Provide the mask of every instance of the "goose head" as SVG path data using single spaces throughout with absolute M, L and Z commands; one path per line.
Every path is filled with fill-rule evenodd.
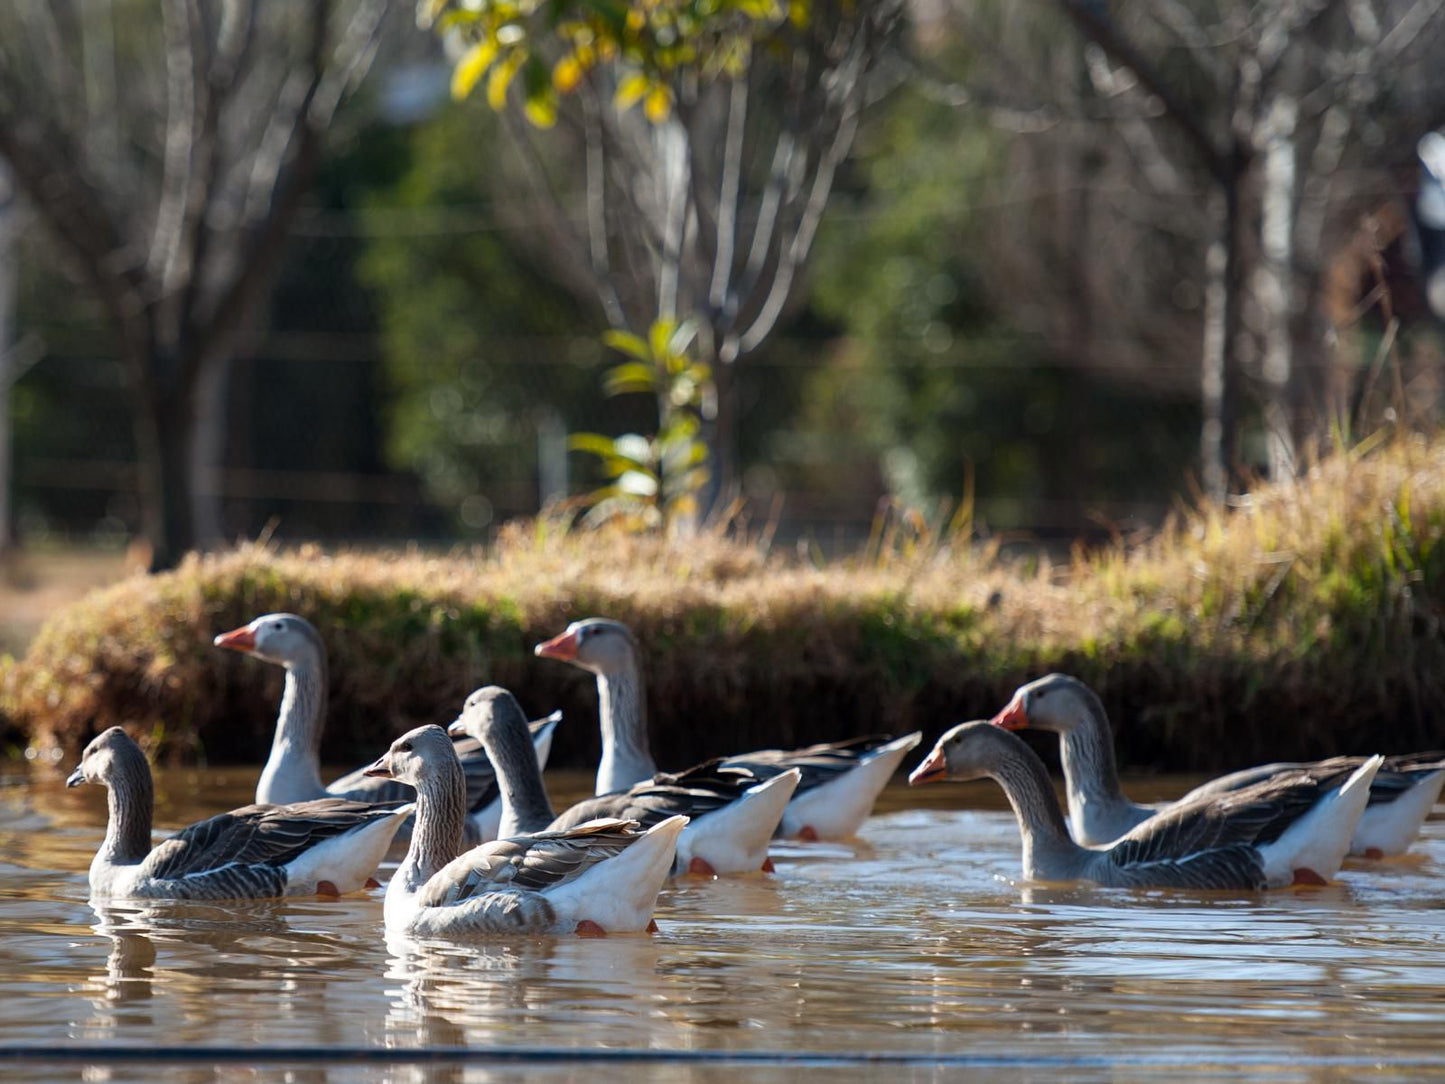
M 534 652 L 538 657 L 562 660 L 597 674 L 612 674 L 635 665 L 638 648 L 637 641 L 630 629 L 620 622 L 603 618 L 590 618 L 572 623 L 559 635 L 536 645 Z
M 1019 687 L 1007 706 L 990 720 L 995 726 L 1014 731 L 1026 727 L 1046 730 L 1065 735 L 1081 727 L 1087 726 L 1096 713 L 1102 713 L 1102 707 L 1097 697 L 1084 682 L 1063 673 L 1052 673 Z
M 426 779 L 438 773 L 448 758 L 457 759 L 452 741 L 440 726 L 426 725 L 409 731 L 394 741 L 388 750 L 364 771 L 365 775 L 394 779 L 416 788 Z
M 448 726 L 447 731 L 452 738 L 470 736 L 487 745 L 490 739 L 505 732 L 509 727 L 516 731 L 518 723 L 526 733 L 526 716 L 514 696 L 507 689 L 494 685 L 478 688 L 468 696 L 459 717 Z
M 909 775 L 909 784 L 915 786 L 946 779 L 963 782 L 995 775 L 1000 767 L 1020 755 L 1023 744 L 1019 738 L 985 721 L 973 721 L 956 725 L 941 736 L 928 756 Z
M 324 647 L 319 634 L 312 624 L 298 615 L 289 613 L 269 613 L 256 618 L 247 625 L 216 636 L 213 643 L 217 646 L 252 655 L 265 661 L 288 668 L 300 664 L 314 664 L 324 657 Z
M 86 783 L 108 786 L 112 780 L 124 773 L 135 771 L 138 765 L 145 765 L 145 755 L 132 738 L 119 726 L 113 726 L 93 738 L 83 750 L 80 763 L 67 778 L 66 787 L 73 787 Z

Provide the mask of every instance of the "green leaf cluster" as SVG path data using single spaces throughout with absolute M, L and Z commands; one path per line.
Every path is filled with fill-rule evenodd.
M 707 444 L 702 436 L 701 413 L 713 391 L 711 368 L 689 356 L 698 331 L 695 322 L 661 318 L 654 322 L 645 337 L 619 328 L 603 333 L 603 343 L 627 358 L 606 371 L 603 384 L 608 396 L 643 393 L 657 397 L 660 429 L 652 438 L 631 432 L 613 438 L 597 433 L 576 433 L 570 439 L 570 448 L 596 456 L 610 482 L 588 495 L 588 522 L 618 521 L 638 529 L 662 529 L 698 512 L 697 495 L 710 479 Z
M 680 77 L 709 79 L 743 72 L 757 40 L 808 24 L 812 0 L 586 0 L 419 0 L 418 21 L 463 44 L 453 71 L 452 92 L 457 99 L 468 97 L 485 77 L 487 101 L 495 111 L 504 108 L 519 72 L 522 76 L 522 104 L 528 118 L 539 127 L 550 127 L 556 120 L 560 97 L 573 91 L 595 68 L 609 67 L 615 74 L 614 104 L 622 111 L 641 103 L 648 118 L 658 124 L 670 116 L 675 100 L 674 81 Z

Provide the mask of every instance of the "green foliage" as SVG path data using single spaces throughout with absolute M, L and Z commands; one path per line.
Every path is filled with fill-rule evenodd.
M 820 408 L 853 414 L 883 466 L 887 487 L 902 503 L 927 509 L 958 496 L 971 477 L 976 481 L 981 518 L 996 528 L 1040 520 L 1028 502 L 1076 500 L 1080 477 L 1090 479 L 1091 495 L 1107 500 L 1172 491 L 1195 450 L 1197 408 L 1191 399 L 1121 386 L 1051 353 L 1042 341 L 1019 332 L 1005 315 L 983 229 L 995 198 L 1017 198 L 1000 178 L 1008 164 L 1007 138 L 976 111 L 957 109 L 904 88 L 861 131 L 851 188 L 835 197 L 836 214 L 823 224 L 813 273 L 815 306 L 840 324 L 854 344 L 846 365 L 824 371 L 810 398 Z M 1038 302 L 1024 295 L 1005 299 L 1014 312 Z
M 505 197 L 507 177 L 496 165 L 497 123 L 485 113 L 451 106 L 411 132 L 402 150 L 411 160 L 395 183 L 373 193 L 362 211 L 373 235 L 360 262 L 360 275 L 378 300 L 391 407 L 387 423 L 387 458 L 393 466 L 417 471 L 434 498 L 460 508 L 468 501 L 534 506 L 536 427 L 551 415 L 573 426 L 590 413 L 597 346 L 588 336 L 592 318 L 552 278 L 532 264 L 523 248 L 508 238 L 505 221 L 490 209 Z M 461 518 L 462 528 L 487 526 Z M 507 493 L 521 493 L 523 500 L 504 501 Z M 397 220 L 419 226 L 398 231 Z
M 556 120 L 560 95 L 570 93 L 599 65 L 613 69 L 616 79 L 614 103 L 622 111 L 641 103 L 649 119 L 659 123 L 670 115 L 675 99 L 673 83 L 679 76 L 710 78 L 743 71 L 755 42 L 789 24 L 805 25 L 812 0 L 646 0 L 473 0 L 465 4 L 449 0 L 419 0 L 418 20 L 466 43 L 453 71 L 452 92 L 457 99 L 468 97 L 485 77 L 487 102 L 495 111 L 504 108 L 518 73 L 522 73 L 522 100 L 527 117 L 539 127 L 550 127 Z
M 688 352 L 696 337 L 695 323 L 661 318 L 653 323 L 646 338 L 617 328 L 603 334 L 604 343 L 629 359 L 606 371 L 604 387 L 609 396 L 643 393 L 655 397 L 659 412 L 657 435 L 649 437 L 630 432 L 614 438 L 595 433 L 576 433 L 569 439 L 571 448 L 595 455 L 611 482 L 588 495 L 588 521 L 595 524 L 616 519 L 635 529 L 665 528 L 698 512 L 697 495 L 709 480 L 707 445 L 701 436 L 701 409 L 713 390 L 710 366 L 692 359 Z

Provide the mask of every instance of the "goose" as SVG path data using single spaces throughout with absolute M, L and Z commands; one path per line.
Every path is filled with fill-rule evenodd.
M 251 805 L 203 820 L 152 847 L 153 780 L 144 752 L 118 725 L 101 733 L 86 746 L 79 764 L 65 781 L 68 788 L 89 782 L 107 787 L 109 815 L 106 835 L 88 871 L 91 896 L 105 898 L 192 899 L 253 899 L 312 894 L 338 895 L 378 884 L 370 878 L 403 822 L 411 815 L 414 803 L 363 803 L 334 798 L 284 805 Z
M 921 741 L 921 731 L 895 738 L 879 735 L 791 750 L 763 750 L 722 758 L 721 767 L 747 769 L 764 778 L 796 767 L 802 777 L 779 825 L 778 836 L 808 840 L 835 840 L 853 837 L 870 813 L 878 796 L 907 753 Z M 598 688 L 602 751 L 594 791 L 599 795 L 613 793 L 654 776 L 658 770 L 650 752 L 639 647 L 632 631 L 619 621 L 591 618 L 571 623 L 563 633 L 534 647 L 536 656 L 564 661 L 595 674 Z
M 1024 878 L 1043 881 L 1090 881 L 1109 887 L 1171 887 L 1255 890 L 1301 884 L 1325 884 L 1338 871 L 1382 758 L 1373 756 L 1357 767 L 1325 773 L 1303 772 L 1283 773 L 1242 789 L 1177 805 L 1147 820 L 1104 849 L 1088 849 L 1071 840 L 1043 761 L 1017 736 L 984 720 L 957 725 L 943 735 L 925 760 L 909 776 L 911 786 L 948 778 L 963 781 L 989 776 L 1000 784 L 1014 810 L 1022 837 Z
M 647 827 L 679 813 L 690 818 L 677 843 L 674 871 L 705 875 L 773 871 L 767 847 L 802 774 L 791 768 L 763 779 L 746 770 L 710 761 L 681 773 L 658 773 L 654 778 L 615 793 L 586 799 L 554 818 L 539 770 L 526 758 L 525 717 L 513 695 L 498 686 L 486 686 L 469 695 L 461 715 L 449 728 L 453 736 L 463 733 L 481 742 L 497 770 L 504 807 L 502 833 L 564 830 L 596 819 L 634 820 Z
M 1065 674 L 1051 674 L 1019 687 L 1008 704 L 991 722 L 1007 729 L 1034 727 L 1059 733 L 1071 830 L 1076 841 L 1090 846 L 1111 842 L 1161 810 L 1131 802 L 1122 794 L 1116 770 L 1109 722 L 1100 698 L 1083 682 Z M 1387 757 L 1370 787 L 1369 800 L 1351 839 L 1349 854 L 1374 858 L 1403 853 L 1416 837 L 1445 783 L 1445 751 Z M 1250 786 L 1282 772 L 1317 771 L 1332 773 L 1343 767 L 1359 767 L 1364 757 L 1337 758 L 1305 763 L 1273 763 L 1232 773 L 1208 782 L 1185 795 L 1177 804 Z
M 396 740 L 366 771 L 371 775 L 404 783 L 416 790 L 416 821 L 406 857 L 387 886 L 383 912 L 387 933 L 417 937 L 486 938 L 511 934 L 574 933 L 590 935 L 656 929 L 652 918 L 658 892 L 672 866 L 677 839 L 687 824 L 687 817 L 671 816 L 642 832 L 632 820 L 599 820 L 573 828 L 487 842 L 463 853 L 465 779 L 452 742 L 439 726 L 429 725 L 412 730 Z
M 324 786 L 320 779 L 319 747 L 328 691 L 327 653 L 321 636 L 309 621 L 292 613 L 270 613 L 214 638 L 214 645 L 250 655 L 285 668 L 286 678 L 271 751 L 256 788 L 257 803 L 288 803 L 330 796 L 362 801 L 391 801 L 408 799 L 410 789 L 388 780 L 366 777 L 364 768 L 356 770 Z M 501 805 L 491 767 L 478 743 L 462 740 L 457 750 L 466 778 L 469 816 L 467 839 L 476 842 L 496 838 Z M 538 765 L 545 767 L 561 711 L 531 724 Z

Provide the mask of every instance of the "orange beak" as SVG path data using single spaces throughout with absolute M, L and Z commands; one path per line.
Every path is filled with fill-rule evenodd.
M 947 765 L 942 746 L 935 746 L 926 759 L 911 772 L 908 779 L 909 785 L 916 786 L 945 779 L 947 775 Z
M 538 657 L 556 659 L 564 661 L 576 661 L 578 644 L 575 631 L 568 630 L 547 641 L 537 644 L 534 649 L 534 654 Z
M 449 736 L 456 738 L 467 737 L 467 731 L 460 717 L 449 724 L 446 729 Z
M 388 754 L 384 754 L 363 771 L 363 775 L 375 777 L 390 778 L 392 773 L 387 763 Z
M 214 645 L 245 653 L 252 652 L 256 648 L 255 636 L 247 625 L 216 636 L 213 641 Z
M 1028 719 L 1024 704 L 1024 697 L 1020 694 L 1016 694 L 1006 707 L 989 720 L 994 725 L 1007 730 L 1017 730 L 1028 727 Z

